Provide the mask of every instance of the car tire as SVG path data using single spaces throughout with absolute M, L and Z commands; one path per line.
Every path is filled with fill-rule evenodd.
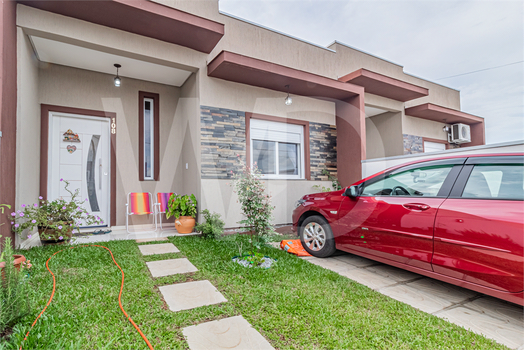
M 322 258 L 330 256 L 336 252 L 335 242 L 332 231 L 328 222 L 321 216 L 315 215 L 316 216 L 311 216 L 305 219 L 300 227 L 299 234 L 300 239 L 303 246 L 306 251 L 313 256 Z

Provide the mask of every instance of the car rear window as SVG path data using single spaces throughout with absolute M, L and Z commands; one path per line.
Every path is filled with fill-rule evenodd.
M 524 200 L 524 168 L 523 164 L 497 164 L 495 165 L 476 165 L 473 169 L 466 183 L 462 196 L 464 198 L 499 199 L 503 199 Z

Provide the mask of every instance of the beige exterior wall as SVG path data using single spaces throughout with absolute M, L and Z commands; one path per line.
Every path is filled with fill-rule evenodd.
M 40 182 L 39 172 L 40 158 L 40 107 L 38 103 L 38 87 L 39 83 L 38 62 L 35 57 L 28 38 L 19 27 L 17 33 L 17 64 L 18 95 L 17 108 L 17 134 L 16 157 L 17 161 L 16 168 L 16 208 L 20 208 L 20 204 L 32 204 L 38 201 Z M 18 234 L 15 239 L 19 240 Z
M 201 74 L 201 80 L 202 84 L 200 100 L 202 105 L 236 110 L 285 118 L 290 118 L 328 124 L 335 125 L 335 103 L 301 96 L 296 96 L 292 95 L 293 101 L 292 105 L 288 106 L 284 104 L 284 100 L 288 94 L 270 90 L 208 77 L 207 75 Z
M 366 143 L 367 159 L 399 155 L 403 154 L 402 120 L 401 112 L 390 112 L 366 118 Z
M 302 180 L 287 181 L 283 180 L 264 180 L 263 182 L 267 192 L 271 197 L 272 205 L 276 207 L 273 212 L 275 224 L 282 224 L 291 223 L 292 213 L 296 201 L 306 194 L 319 192 L 311 186 L 318 184 L 325 187 L 330 187 L 332 182 L 324 181 L 319 181 L 315 182 Z M 212 212 L 214 211 L 220 214 L 226 223 L 226 227 L 240 227 L 241 225 L 237 223 L 244 218 L 241 213 L 240 205 L 237 201 L 237 196 L 233 191 L 233 180 L 202 179 L 202 199 L 200 204 L 200 208 L 207 208 Z
M 112 112 L 116 113 L 117 125 L 116 148 L 117 170 L 117 226 L 125 223 L 125 210 L 126 196 L 128 192 L 167 192 L 171 190 L 180 191 L 184 188 L 175 179 L 177 161 L 181 156 L 183 145 L 183 128 L 180 128 L 175 119 L 180 92 L 180 88 L 159 84 L 129 79 L 124 79 L 121 88 L 116 88 L 112 83 L 113 76 L 89 71 L 51 64 L 47 64 L 40 69 L 39 78 L 39 103 L 78 108 Z M 159 181 L 138 181 L 138 95 L 139 91 L 158 93 L 160 101 L 160 159 L 163 160 L 160 170 Z M 176 160 L 173 162 L 165 161 L 166 158 Z
M 447 124 L 429 120 L 404 115 L 402 119 L 402 132 L 405 134 L 413 135 L 447 141 L 447 133 L 443 131 L 443 127 L 450 124 Z M 404 153 L 400 153 L 399 155 Z

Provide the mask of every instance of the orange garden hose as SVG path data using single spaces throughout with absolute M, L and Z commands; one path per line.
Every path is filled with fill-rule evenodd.
M 142 337 L 150 349 L 154 350 L 152 346 L 146 337 L 140 329 L 126 312 L 123 307 L 121 300 L 121 296 L 123 291 L 124 281 L 124 272 L 120 266 L 116 262 L 112 252 L 109 248 L 99 245 L 81 245 L 83 246 L 69 247 L 71 249 L 82 247 L 87 247 L 91 246 L 104 248 L 109 252 L 114 263 L 120 270 L 122 274 L 122 280 L 118 299 L 120 308 L 126 317 L 136 329 Z M 53 289 L 50 297 L 46 305 L 34 321 L 29 330 L 26 334 L 22 343 L 20 346 L 19 350 L 22 350 L 22 345 L 23 343 L 38 320 L 42 315 L 50 304 L 54 296 L 56 287 L 56 283 L 55 276 L 48 266 L 49 261 L 57 254 L 65 250 L 64 249 L 54 253 L 46 262 L 46 267 L 51 274 L 53 278 Z

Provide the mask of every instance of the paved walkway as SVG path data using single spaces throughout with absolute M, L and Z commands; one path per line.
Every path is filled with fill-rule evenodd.
M 430 314 L 446 319 L 451 322 L 492 339 L 513 349 L 524 350 L 524 320 L 523 307 L 433 279 L 351 254 L 344 253 L 339 255 L 328 258 L 305 257 L 304 259 L 311 263 L 333 271 L 375 290 Z
M 187 327 L 182 330 L 191 350 L 220 349 L 255 350 L 274 349 L 265 338 L 257 331 L 240 315 Z M 160 286 L 159 289 L 170 310 L 174 312 L 227 302 L 226 298 L 207 280 Z M 180 258 L 146 262 L 153 278 L 183 273 L 189 273 L 199 271 L 187 258 Z M 158 243 L 138 246 L 143 255 L 174 253 L 179 252 L 178 248 L 172 243 Z M 137 243 L 142 243 L 166 240 L 161 237 L 146 238 L 136 239 Z

